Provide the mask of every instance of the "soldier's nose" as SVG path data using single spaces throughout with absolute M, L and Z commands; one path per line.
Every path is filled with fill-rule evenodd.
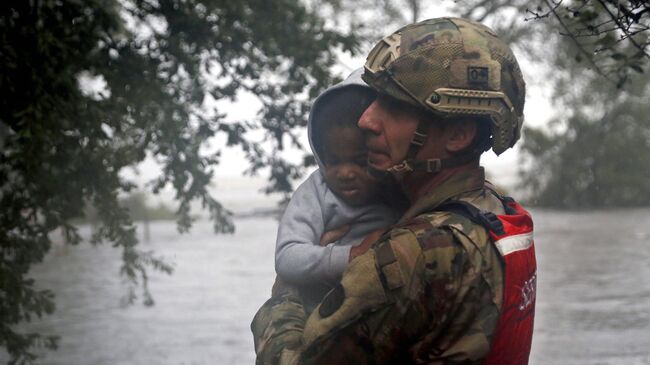
M 375 100 L 364 112 L 360 118 L 358 122 L 358 126 L 365 132 L 371 132 L 369 133 L 379 134 L 380 130 L 379 107 L 378 101 Z

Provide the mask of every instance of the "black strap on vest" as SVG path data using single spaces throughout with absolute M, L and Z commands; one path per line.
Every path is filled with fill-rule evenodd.
M 437 211 L 443 211 L 457 214 L 467 218 L 474 223 L 482 226 L 489 231 L 493 232 L 498 235 L 504 235 L 504 228 L 502 223 L 494 213 L 483 211 L 471 204 L 463 201 L 453 200 L 444 203 L 434 209 Z
M 504 209 L 506 215 L 514 215 L 518 214 L 517 210 L 510 206 L 510 202 L 511 203 L 515 202 L 514 198 L 513 198 L 509 196 L 501 195 L 491 183 L 487 183 L 485 187 L 498 199 L 500 200 Z
M 513 215 L 517 214 L 517 211 L 508 204 L 515 201 L 514 200 L 513 198 L 508 196 L 501 196 L 497 194 L 497 196 L 501 201 L 505 211 L 506 215 Z

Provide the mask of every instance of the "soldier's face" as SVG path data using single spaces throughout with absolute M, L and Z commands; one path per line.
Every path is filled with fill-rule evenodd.
M 368 149 L 368 163 L 370 167 L 383 171 L 401 162 L 405 159 L 410 146 L 410 142 L 419 122 L 420 114 L 415 110 L 400 103 L 386 96 L 380 95 L 367 109 L 360 118 L 358 124 L 365 134 L 365 142 Z

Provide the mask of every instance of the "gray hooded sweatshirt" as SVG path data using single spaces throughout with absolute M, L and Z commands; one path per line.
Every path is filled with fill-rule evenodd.
M 319 168 L 303 183 L 296 189 L 288 205 L 280 222 L 276 243 L 275 262 L 276 273 L 284 280 L 298 287 L 301 293 L 306 309 L 310 312 L 322 298 L 341 278 L 342 274 L 348 263 L 351 247 L 359 244 L 368 233 L 380 228 L 388 228 L 398 219 L 398 213 L 384 204 L 376 203 L 355 207 L 349 205 L 339 198 L 327 187 L 322 171 L 324 167 L 315 147 L 314 138 L 320 132 L 313 127 L 314 114 L 323 95 L 341 90 L 348 87 L 368 87 L 360 77 L 363 70 L 359 69 L 351 74 L 346 80 L 326 90 L 313 103 L 309 119 L 308 130 L 310 144 Z M 347 224 L 351 225 L 350 231 L 338 241 L 323 246 L 319 245 L 320 239 L 325 232 L 338 228 Z

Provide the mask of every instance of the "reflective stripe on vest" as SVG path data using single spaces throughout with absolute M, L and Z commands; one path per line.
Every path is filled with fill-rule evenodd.
M 485 365 L 527 365 L 532 341 L 536 291 L 536 263 L 533 236 L 533 223 L 529 213 L 513 200 L 505 203 L 517 213 L 497 216 L 503 224 L 504 234 L 498 235 L 490 230 L 490 237 L 500 253 L 504 261 L 504 291 L 503 302 L 500 316 L 495 332 L 490 353 L 483 363 Z

